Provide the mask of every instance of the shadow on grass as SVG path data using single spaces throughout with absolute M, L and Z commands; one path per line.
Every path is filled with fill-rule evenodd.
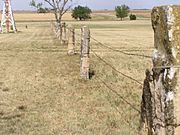
M 95 70 L 90 69 L 89 72 L 89 79 L 92 79 L 93 76 L 95 76 Z

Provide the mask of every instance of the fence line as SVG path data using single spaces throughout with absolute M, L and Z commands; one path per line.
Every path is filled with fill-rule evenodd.
M 112 92 L 113 93 L 120 98 L 120 100 L 126 104 L 132 109 L 139 114 L 141 113 L 140 109 L 137 108 L 130 102 L 124 97 L 115 90 L 104 81 L 100 78 L 96 76 L 101 83 L 100 85 L 102 85 L 106 87 L 109 91 L 107 94 L 108 94 L 109 97 L 110 95 L 110 93 L 109 92 Z M 143 86 L 143 84 L 137 80 L 128 75 L 127 75 L 122 72 L 118 70 L 112 65 L 102 58 L 91 48 L 90 51 L 91 49 L 91 51 L 97 58 L 108 66 L 110 67 L 119 74 L 123 76 L 128 79 L 129 79 L 138 84 L 142 86 Z M 119 52 L 126 55 L 140 56 L 141 57 L 150 58 L 152 57 L 148 56 L 136 54 L 127 53 L 123 51 L 119 50 L 117 50 L 102 43 L 96 39 L 91 36 L 90 35 L 90 39 L 91 39 L 97 42 L 97 43 L 103 47 L 104 47 L 113 51 Z M 134 127 L 132 127 L 131 123 L 123 117 L 121 117 L 124 122 L 135 132 L 139 133 L 139 131 Z M 77 33 L 75 33 L 75 36 L 81 37 L 80 38 L 80 40 L 78 40 L 75 38 L 75 41 L 77 46 L 81 45 L 82 39 L 82 35 Z M 125 112 L 126 111 L 122 110 L 124 112 L 120 112 L 120 111 L 116 106 L 112 105 L 112 104 L 108 99 L 108 101 L 110 104 L 120 115 L 125 114 Z M 139 96 L 138 94 L 135 95 Z
M 92 35 L 90 35 L 90 38 L 96 42 L 103 47 L 104 47 L 113 51 L 122 53 L 123 54 L 131 56 L 136 56 L 148 58 L 153 58 L 150 56 L 138 54 L 128 53 L 123 51 L 130 51 L 128 50 L 127 49 L 122 51 L 123 50 L 118 50 L 111 47 L 107 45 L 106 45 L 103 43 L 97 40 L 96 38 L 92 37 Z M 75 35 L 81 38 L 82 35 L 81 34 L 75 33 Z M 96 44 L 95 43 L 95 45 L 96 45 Z
M 92 53 L 100 60 L 110 67 L 115 71 L 125 77 L 141 85 L 142 87 L 143 85 L 143 84 L 137 80 L 131 77 L 130 76 L 123 73 L 118 70 L 112 65 L 103 59 L 99 56 L 98 55 L 95 51 L 91 48 Z M 81 34 L 74 33 L 77 35 L 81 37 Z M 79 40 L 78 42 L 76 38 L 76 42 L 80 44 L 81 44 Z M 94 39 L 91 35 L 90 38 L 93 38 Z M 97 41 L 96 38 L 95 40 Z M 102 44 L 101 41 L 100 43 Z M 117 49 L 116 51 L 118 51 Z M 99 41 L 98 40 L 98 42 L 99 42 Z M 122 52 L 123 52 L 123 51 L 122 50 Z
M 103 59 L 99 56 L 98 55 L 95 51 L 91 48 L 92 53 L 103 62 L 107 65 L 109 66 L 115 71 L 125 77 L 141 85 L 142 87 L 143 85 L 144 84 L 135 79 L 131 77 L 130 76 L 123 73 L 118 70 L 112 65 Z M 94 40 L 100 44 L 101 45 L 105 47 L 114 51 L 117 51 L 122 53 L 126 55 L 134 55 L 136 54 L 131 54 L 123 52 L 124 51 L 117 50 L 105 45 L 99 41 L 94 38 L 90 35 L 90 38 Z M 138 55 L 137 56 L 149 57 L 148 58 L 150 57 L 151 58 L 150 56 Z M 74 33 L 77 35 L 81 37 L 81 34 Z M 78 42 L 80 41 L 75 40 L 80 44 L 82 44 Z
M 129 51 L 127 49 L 122 51 L 123 50 L 118 50 L 111 47 L 107 45 L 106 45 L 103 43 L 99 41 L 93 37 L 92 36 L 91 34 L 90 37 L 90 38 L 96 42 L 103 47 L 104 47 L 113 51 L 122 53 L 123 54 L 131 56 L 135 56 L 147 58 L 151 58 L 153 57 L 144 55 L 138 54 L 136 54 L 124 52 L 125 51 Z M 81 38 L 81 34 L 75 33 L 75 35 Z M 96 45 L 96 44 L 95 43 L 95 45 Z M 91 46 L 92 46 L 92 45 L 91 44 Z

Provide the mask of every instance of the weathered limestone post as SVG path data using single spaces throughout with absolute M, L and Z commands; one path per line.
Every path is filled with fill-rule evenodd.
M 80 76 L 85 79 L 89 79 L 89 53 L 90 45 L 89 47 L 90 39 L 90 31 L 88 27 L 85 26 L 81 28 L 82 37 L 81 42 L 81 56 L 80 71 Z
M 153 68 L 152 72 L 148 70 L 146 72 L 146 78 L 144 82 L 144 86 L 143 93 L 141 123 L 142 121 L 141 128 L 146 122 L 148 129 L 147 127 L 148 132 L 147 135 L 180 135 L 180 78 L 179 74 L 180 56 L 180 6 L 163 6 L 161 7 L 155 7 L 152 11 L 152 24 L 154 31 L 154 43 L 155 49 L 153 55 Z
M 75 53 L 75 29 L 71 26 L 69 26 L 68 31 L 68 55 L 74 55 Z
M 66 27 L 66 23 L 64 23 L 66 22 L 62 23 L 62 42 L 63 44 L 67 44 L 67 34 Z

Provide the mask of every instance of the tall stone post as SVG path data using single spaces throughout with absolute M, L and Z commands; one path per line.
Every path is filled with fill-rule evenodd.
M 68 55 L 74 55 L 75 53 L 75 29 L 71 26 L 69 26 L 68 29 Z
M 159 7 L 155 7 L 152 11 L 152 24 L 154 31 L 154 43 L 155 49 L 153 55 L 153 67 L 152 71 L 146 70 L 146 78 L 144 82 L 143 96 L 142 105 L 141 125 L 143 128 L 143 124 L 147 123 L 148 131 L 147 135 L 180 135 L 180 78 L 179 73 L 180 57 L 180 6 L 163 6 Z
M 81 28 L 82 37 L 81 42 L 81 59 L 80 63 L 81 61 L 80 66 L 80 76 L 85 79 L 89 79 L 89 55 L 90 45 L 89 47 L 90 43 L 89 45 L 90 41 L 90 31 L 88 27 L 85 26 Z

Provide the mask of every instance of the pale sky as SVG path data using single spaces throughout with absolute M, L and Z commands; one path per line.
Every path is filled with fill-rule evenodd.
M 155 6 L 163 5 L 176 4 L 176 5 L 179 4 L 180 6 L 180 0 L 74 0 L 74 3 L 81 5 L 87 6 L 91 8 L 92 9 L 114 9 L 115 6 L 124 4 L 128 5 L 131 9 L 150 9 Z M 11 0 L 12 2 L 12 6 L 14 10 L 32 10 L 33 8 L 29 6 L 29 4 L 30 0 Z M 2 0 L 0 0 L 0 7 L 2 10 Z M 42 0 L 36 0 L 39 1 L 44 1 Z

